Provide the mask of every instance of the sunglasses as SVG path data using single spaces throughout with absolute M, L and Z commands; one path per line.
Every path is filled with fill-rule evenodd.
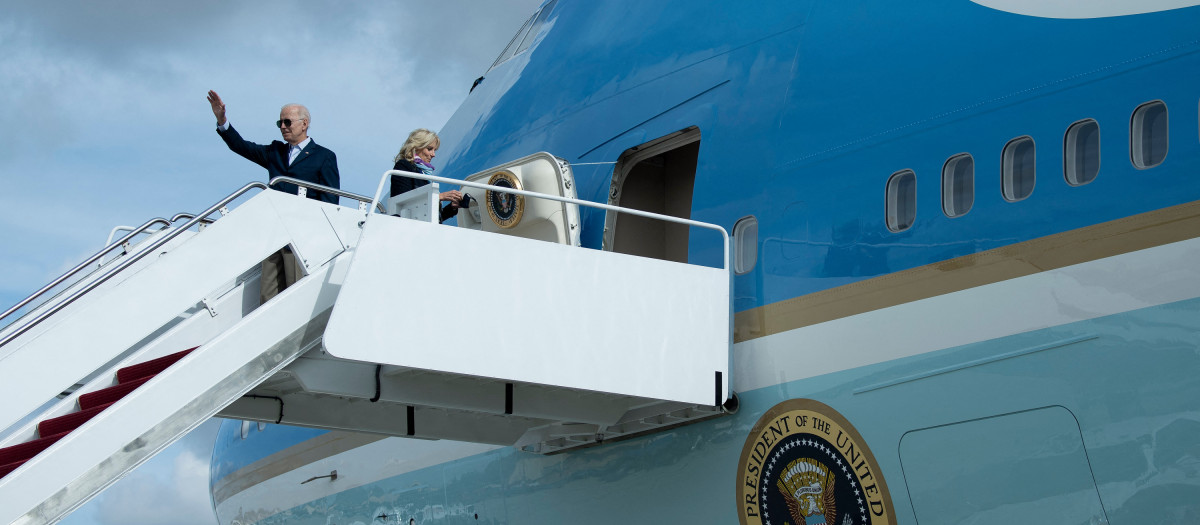
M 289 127 L 292 125 L 293 121 L 292 119 L 284 119 L 280 120 L 276 120 L 276 127 Z M 299 119 L 302 120 L 304 119 Z

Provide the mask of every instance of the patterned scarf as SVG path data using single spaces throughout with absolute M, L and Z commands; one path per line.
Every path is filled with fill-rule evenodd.
M 420 157 L 414 157 L 414 162 L 418 167 L 424 175 L 431 175 L 436 168 L 430 164 Z

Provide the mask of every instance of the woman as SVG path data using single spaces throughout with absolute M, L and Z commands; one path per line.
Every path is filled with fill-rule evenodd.
M 435 169 L 431 163 L 441 143 L 436 133 L 423 128 L 412 131 L 394 159 L 395 163 L 393 169 L 397 170 L 431 175 Z M 424 185 L 429 184 L 428 180 L 392 175 L 391 180 L 391 196 L 394 197 Z M 450 204 L 441 208 L 440 223 L 456 215 L 462 197 L 462 192 L 455 190 L 439 193 L 440 201 Z

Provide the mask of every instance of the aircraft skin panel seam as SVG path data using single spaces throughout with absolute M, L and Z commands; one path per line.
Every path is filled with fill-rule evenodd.
M 647 79 L 640 83 L 610 94 L 602 98 L 574 108 L 554 120 L 533 128 L 523 131 L 523 134 L 536 134 L 568 120 L 579 113 L 589 108 L 599 106 L 617 97 L 662 80 L 680 72 L 718 58 L 726 56 L 765 40 L 803 29 L 806 25 L 802 23 L 762 37 L 722 52 L 679 67 L 654 78 Z M 726 84 L 730 81 L 726 79 L 718 82 L 706 89 L 661 111 L 656 117 L 666 114 L 690 101 Z M 580 155 L 581 159 L 601 146 L 597 146 Z M 471 163 L 479 159 L 461 159 L 461 163 Z M 626 130 L 608 140 L 616 139 L 628 132 Z M 501 149 L 512 144 L 503 143 L 496 146 Z M 647 122 L 655 119 L 650 117 Z
M 1071 345 L 1096 340 L 1100 336 L 1093 334 L 1083 335 L 1036 346 L 1020 349 L 1005 353 L 937 369 L 927 371 L 887 381 L 858 388 L 853 391 L 854 394 L 862 394 L 879 390 L 966 369 L 1045 351 L 1057 349 Z

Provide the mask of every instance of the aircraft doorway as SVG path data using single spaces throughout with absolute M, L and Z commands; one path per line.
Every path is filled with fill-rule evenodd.
M 690 215 L 700 141 L 700 130 L 694 126 L 629 149 L 620 156 L 615 167 L 610 190 L 609 204 L 688 219 Z M 689 226 L 630 215 L 609 212 L 605 218 L 604 250 L 678 262 L 688 262 Z

